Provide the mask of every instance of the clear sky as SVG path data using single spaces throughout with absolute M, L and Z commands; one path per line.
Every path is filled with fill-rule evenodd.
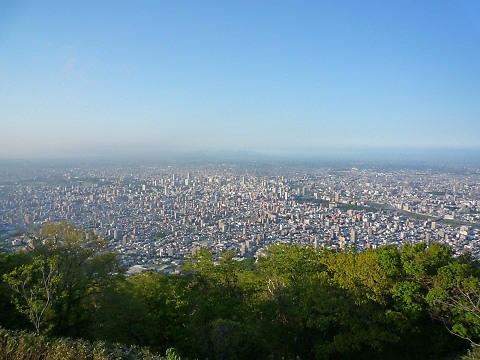
M 0 157 L 33 156 L 70 156 L 163 151 L 246 150 L 270 152 L 321 151 L 325 149 L 480 148 L 480 1 L 151 1 L 5 0 L 0 2 Z

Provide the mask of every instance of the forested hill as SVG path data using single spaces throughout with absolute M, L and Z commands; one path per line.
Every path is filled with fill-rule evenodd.
M 475 358 L 480 337 L 480 264 L 467 255 L 454 259 L 451 249 L 438 243 L 405 245 L 400 249 L 390 246 L 358 253 L 349 250 L 338 252 L 282 244 L 266 248 L 258 260 L 235 261 L 232 254 L 224 253 L 219 260 L 206 250 L 188 260 L 179 274 L 141 273 L 127 278 L 119 265 L 117 255 L 106 251 L 105 241 L 64 224 L 49 224 L 31 236 L 30 248 L 25 252 L 0 255 L 0 326 L 6 329 L 27 330 L 37 335 L 31 337 L 66 337 L 83 341 L 102 341 L 147 348 L 151 351 L 163 354 L 172 347 L 184 359 L 442 359 Z

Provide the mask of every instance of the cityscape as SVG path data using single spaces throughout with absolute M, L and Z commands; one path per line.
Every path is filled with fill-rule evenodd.
M 189 1 L 0 1 L 0 359 L 140 359 L 149 360 L 234 359 L 429 359 L 480 360 L 480 1 Z
M 67 167 L 48 167 L 35 170 L 19 168 L 3 172 L 0 185 L 0 228 L 3 247 L 15 251 L 28 245 L 28 232 L 47 223 L 65 221 L 76 227 L 106 238 L 110 249 L 120 254 L 123 265 L 132 273 L 148 269 L 167 273 L 178 272 L 183 260 L 205 248 L 212 250 L 217 257 L 227 250 L 233 252 L 238 260 L 248 257 L 261 256 L 263 248 L 271 244 L 290 243 L 337 250 L 348 249 L 362 251 L 389 244 L 399 247 L 404 243 L 437 242 L 451 246 L 457 256 L 467 252 L 478 258 L 480 253 L 480 169 L 473 167 L 445 169 L 378 167 L 335 167 L 304 165 L 259 165 L 253 162 L 248 164 L 158 165 Z

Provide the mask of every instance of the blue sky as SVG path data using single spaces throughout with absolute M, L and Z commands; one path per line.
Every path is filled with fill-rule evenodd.
M 480 148 L 480 1 L 119 1 L 7 1 L 0 2 L 0 157 L 44 156 L 71 156 L 171 151 L 224 150 L 251 150 L 265 152 L 314 152 L 329 149 L 389 149 Z

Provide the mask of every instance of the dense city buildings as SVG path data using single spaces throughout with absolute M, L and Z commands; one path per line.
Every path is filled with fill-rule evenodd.
M 297 166 L 216 165 L 204 166 L 144 166 L 81 168 L 53 167 L 33 170 L 25 168 L 13 169 L 0 174 L 0 229 L 3 242 L 14 248 L 22 248 L 27 240 L 20 232 L 50 222 L 66 221 L 75 226 L 107 238 L 111 249 L 119 252 L 125 265 L 136 271 L 149 267 L 168 272 L 175 271 L 181 260 L 203 248 L 210 248 L 217 254 L 232 250 L 238 258 L 257 255 L 265 245 L 279 242 L 294 243 L 334 249 L 353 248 L 360 251 L 384 245 L 435 241 L 451 245 L 457 254 L 469 251 L 475 256 L 480 257 L 480 169 L 457 169 L 453 170 L 411 169 L 336 168 Z

